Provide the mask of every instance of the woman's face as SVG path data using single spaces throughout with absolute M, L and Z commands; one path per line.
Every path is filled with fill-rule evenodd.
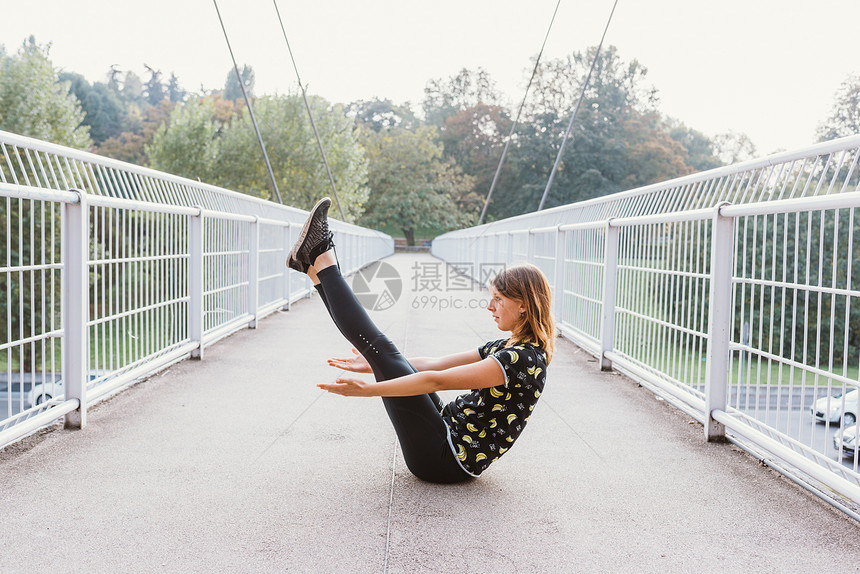
M 525 310 L 524 306 L 519 302 L 504 296 L 499 293 L 494 286 L 490 288 L 491 299 L 487 308 L 492 314 L 495 322 L 500 330 L 505 331 L 512 331 L 520 320 L 520 316 Z

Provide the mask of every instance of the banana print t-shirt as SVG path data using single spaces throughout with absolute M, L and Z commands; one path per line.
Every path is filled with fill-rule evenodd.
M 509 450 L 524 428 L 544 388 L 547 364 L 545 350 L 524 342 L 505 349 L 506 338 L 487 343 L 478 349 L 481 360 L 490 357 L 499 363 L 505 374 L 505 384 L 494 387 L 474 390 L 459 397 L 445 406 L 442 415 L 450 430 L 449 441 L 453 451 L 464 470 L 472 476 L 477 476 L 502 455 Z

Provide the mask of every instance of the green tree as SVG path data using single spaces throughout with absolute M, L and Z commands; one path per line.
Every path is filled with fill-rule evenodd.
M 628 62 L 621 61 L 615 48 L 611 46 L 601 52 L 579 109 L 545 205 L 549 207 L 572 203 L 679 176 L 693 171 L 685 161 L 689 152 L 680 142 L 671 137 L 669 125 L 657 111 L 657 92 L 646 81 L 647 69 L 635 60 Z M 510 174 L 512 181 L 498 188 L 489 207 L 490 218 L 506 217 L 536 210 L 553 167 L 572 113 L 595 53 L 595 47 L 586 52 L 544 62 L 536 75 L 533 85 L 534 93 L 529 100 L 509 156 L 512 163 Z
M 474 186 L 479 212 L 483 205 L 483 200 L 492 185 L 504 148 L 506 139 L 510 132 L 512 121 L 506 109 L 497 105 L 479 103 L 459 111 L 448 117 L 439 138 L 444 147 L 444 155 L 474 179 Z M 514 165 L 511 161 L 505 161 L 499 176 L 496 189 L 503 195 L 510 194 L 515 180 Z
M 108 138 L 97 148 L 97 152 L 102 155 L 137 165 L 149 166 L 149 161 L 145 146 L 150 145 L 158 128 L 166 122 L 176 104 L 164 98 L 157 106 L 148 106 L 141 112 L 136 104 L 131 104 L 130 109 L 138 115 L 134 118 L 135 129 L 124 131 L 119 135 Z
M 715 153 L 725 165 L 729 165 L 755 158 L 757 155 L 757 150 L 755 145 L 747 135 L 739 132 L 730 131 L 714 136 Z
M 836 92 L 835 99 L 830 115 L 819 126 L 817 130 L 818 141 L 826 141 L 847 136 L 860 134 L 860 75 L 853 74 L 848 76 Z
M 146 102 L 152 106 L 156 106 L 163 100 L 166 98 L 166 91 L 161 79 L 162 74 L 160 70 L 156 70 L 145 64 L 145 67 L 150 76 L 145 85 L 145 90 L 144 94 Z
M 236 75 L 235 70 L 231 69 L 226 78 L 224 88 L 224 98 L 227 100 L 243 100 L 242 88 Z M 244 64 L 240 73 L 245 90 L 249 98 L 254 99 L 255 73 L 252 67 Z
M 284 204 L 309 209 L 320 196 L 332 194 L 330 183 L 301 95 L 263 97 L 254 101 L 254 111 Z M 348 221 L 354 221 L 363 211 L 368 192 L 366 187 L 367 167 L 363 149 L 357 140 L 356 126 L 339 105 L 331 106 L 322 98 L 310 95 L 309 102 L 335 182 L 339 199 Z M 243 106 L 236 106 L 237 114 L 224 128 L 220 139 L 214 183 L 227 188 L 274 200 L 264 160 L 249 115 Z M 339 217 L 339 210 L 335 207 L 332 211 L 333 217 Z
M 96 148 L 109 138 L 119 136 L 122 131 L 122 125 L 124 113 L 124 106 L 117 92 L 104 83 L 96 82 L 91 85 L 81 74 L 65 72 L 59 75 L 60 81 L 68 81 L 71 87 L 70 89 L 80 102 L 84 115 L 83 124 L 89 126 L 92 139 Z
M 167 93 L 168 98 L 171 102 L 176 103 L 184 102 L 188 96 L 188 92 L 180 86 L 177 76 L 173 73 L 171 73 L 168 84 Z
M 11 132 L 87 151 L 91 145 L 88 126 L 83 125 L 84 115 L 78 100 L 70 91 L 70 82 L 60 82 L 58 72 L 53 66 L 49 58 L 50 45 L 42 46 L 37 43 L 32 35 L 19 49 L 15 56 L 5 57 L 5 51 L 0 51 L 0 129 Z
M 458 74 L 447 79 L 431 79 L 425 88 L 425 97 L 423 103 L 423 109 L 427 123 L 441 127 L 445 125 L 447 119 L 458 112 L 481 104 L 492 105 L 499 105 L 501 101 L 501 96 L 494 82 L 487 71 L 480 67 L 474 71 L 463 68 Z
M 424 126 L 413 131 L 401 128 L 381 130 L 362 129 L 362 139 L 369 162 L 368 183 L 371 190 L 365 213 L 360 221 L 364 225 L 381 227 L 394 226 L 402 230 L 409 245 L 414 245 L 416 229 L 421 228 L 442 232 L 473 223 L 477 217 L 477 210 L 467 206 L 477 204 L 472 193 L 472 179 L 461 174 L 454 165 L 444 160 L 442 145 L 436 141 L 436 128 Z
M 161 125 L 155 132 L 151 144 L 144 147 L 151 167 L 169 173 L 210 183 L 215 177 L 215 164 L 219 149 L 217 136 L 222 126 L 218 125 L 215 119 L 215 104 L 211 98 L 199 98 L 193 97 L 183 105 L 176 107 L 170 115 L 169 120 Z
M 48 56 L 50 46 L 39 46 L 31 35 L 14 56 L 7 56 L 4 49 L 0 48 L 0 129 L 58 144 L 86 150 L 91 145 L 87 126 L 82 125 L 84 116 L 76 97 L 69 92 L 70 82 L 61 82 Z M 0 315 L 5 316 L 10 308 L 12 321 L 0 321 L 0 338 L 3 342 L 39 337 L 60 324 L 60 318 L 55 313 L 59 308 L 61 282 L 59 273 L 51 270 L 21 271 L 0 274 Z M 0 202 L 0 227 L 10 234 L 0 244 L 0 259 L 3 265 L 11 268 L 60 263 L 59 243 L 60 211 L 50 209 L 43 201 L 18 199 Z M 44 358 L 50 367 L 50 357 L 43 357 L 47 347 L 40 343 L 23 344 L 16 358 L 24 371 L 41 371 Z M 13 177 L 25 183 L 15 164 L 8 166 Z M 10 171 L 3 171 L 9 179 Z
M 144 84 L 138 75 L 132 71 L 126 71 L 120 91 L 123 98 L 128 104 L 136 104 L 141 107 L 145 102 Z
M 356 101 L 349 104 L 346 109 L 347 115 L 355 118 L 356 122 L 376 131 L 398 127 L 409 129 L 416 129 L 421 122 L 415 115 L 408 102 L 401 105 L 393 104 L 389 99 L 383 100 L 376 99 L 365 101 Z
M 681 144 L 686 149 L 686 156 L 685 163 L 696 171 L 706 171 L 723 165 L 717 154 L 717 150 L 714 141 L 698 131 L 688 127 L 682 123 L 669 121 L 669 133 L 670 137 Z

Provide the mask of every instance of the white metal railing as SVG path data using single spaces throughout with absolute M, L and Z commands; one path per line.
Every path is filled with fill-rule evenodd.
M 202 357 L 205 347 L 240 328 L 256 326 L 257 320 L 311 293 L 308 277 L 289 271 L 284 263 L 308 213 L 227 190 L 0 131 L 0 310 L 0 447 L 64 416 L 67 426 L 84 426 L 89 405 L 133 382 L 187 356 Z M 393 252 L 393 239 L 379 232 L 332 220 L 341 266 L 346 274 Z
M 859 446 L 837 438 L 856 422 L 860 345 L 860 239 L 860 135 L 595 199 L 449 233 L 434 239 L 432 252 L 483 283 L 487 270 L 518 261 L 530 261 L 543 270 L 553 286 L 555 314 L 561 333 L 601 359 L 602 369 L 619 368 L 704 423 L 706 439 L 741 438 L 860 504 Z

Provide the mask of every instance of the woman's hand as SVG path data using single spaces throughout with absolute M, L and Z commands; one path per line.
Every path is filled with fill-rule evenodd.
M 367 361 L 354 347 L 352 351 L 355 356 L 350 358 L 332 358 L 328 359 L 328 365 L 344 370 L 359 373 L 371 373 L 372 370 Z
M 316 385 L 321 389 L 331 393 L 338 394 L 344 396 L 372 396 L 370 388 L 373 383 L 368 383 L 359 379 L 349 378 L 344 377 L 337 380 L 333 383 L 323 383 Z

